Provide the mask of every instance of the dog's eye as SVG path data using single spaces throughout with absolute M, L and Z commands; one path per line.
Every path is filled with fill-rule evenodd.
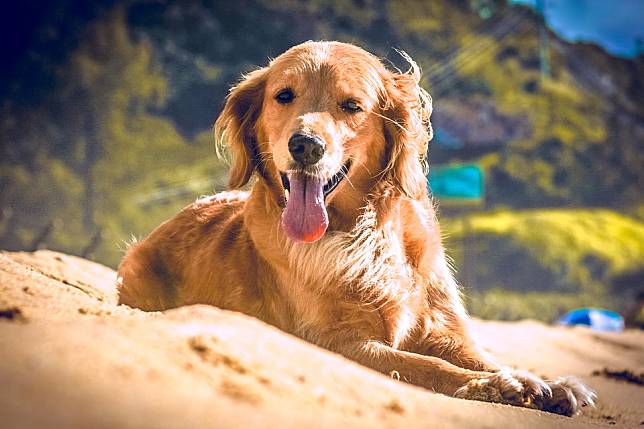
M 276 100 L 281 104 L 287 104 L 291 102 L 292 102 L 295 97 L 291 89 L 287 88 L 280 91 L 275 97 Z
M 342 110 L 351 113 L 355 113 L 360 112 L 363 110 L 362 109 L 356 100 L 349 99 L 349 100 L 344 101 L 341 105 Z

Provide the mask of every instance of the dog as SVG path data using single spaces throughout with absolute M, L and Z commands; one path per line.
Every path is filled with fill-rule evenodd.
M 227 146 L 232 158 L 229 187 L 236 190 L 199 199 L 129 248 L 119 267 L 119 303 L 150 311 L 200 303 L 245 313 L 380 372 L 399 376 L 402 380 L 446 395 L 534 408 L 571 416 L 578 413 L 583 405 L 592 405 L 596 394 L 571 376 L 547 382 L 525 371 L 503 369 L 478 350 L 467 331 L 468 318 L 443 248 L 435 208 L 427 189 L 425 159 L 431 135 L 431 98 L 420 86 L 420 69 L 406 53 L 400 53 L 411 66 L 407 72 L 387 68 L 378 58 L 356 46 L 337 42 L 308 42 L 293 47 L 270 62 L 269 66 L 250 72 L 230 92 L 213 131 L 218 144 Z M 238 190 L 253 181 L 249 191 Z

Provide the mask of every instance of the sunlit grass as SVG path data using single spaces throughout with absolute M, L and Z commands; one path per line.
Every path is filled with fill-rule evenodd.
M 607 210 L 573 209 L 542 209 L 513 212 L 507 211 L 475 214 L 447 220 L 444 224 L 447 232 L 447 248 L 456 261 L 472 313 L 477 316 L 489 318 L 514 319 L 526 317 L 549 321 L 571 308 L 590 305 L 619 309 L 639 285 L 619 284 L 614 280 L 626 274 L 639 272 L 643 269 L 644 249 L 644 222 Z

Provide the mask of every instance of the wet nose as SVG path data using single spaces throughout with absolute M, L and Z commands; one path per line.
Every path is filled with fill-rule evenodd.
M 294 160 L 300 163 L 304 166 L 312 165 L 318 162 L 323 157 L 325 150 L 325 145 L 321 138 L 316 136 L 312 136 L 296 133 L 290 139 L 288 143 L 289 151 Z

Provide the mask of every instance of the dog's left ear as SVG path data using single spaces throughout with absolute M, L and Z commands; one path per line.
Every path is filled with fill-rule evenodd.
M 420 70 L 416 63 L 407 55 L 403 53 L 403 57 L 412 65 L 407 73 L 387 72 L 389 76 L 384 79 L 385 83 L 386 97 L 384 109 L 385 123 L 385 136 L 387 143 L 388 160 L 385 169 L 385 179 L 393 185 L 394 191 L 399 191 L 402 195 L 415 199 L 421 198 L 427 191 L 427 185 L 425 173 L 425 167 L 428 144 L 432 137 L 432 131 L 429 119 L 432 111 L 431 97 L 420 85 Z
M 232 88 L 226 100 L 225 106 L 215 124 L 214 131 L 218 149 L 225 144 L 232 153 L 232 163 L 230 171 L 229 186 L 234 189 L 243 187 L 249 181 L 259 162 L 259 151 L 257 147 L 257 141 L 255 125 L 261 111 L 264 91 L 267 75 L 267 68 L 252 71 L 236 86 Z

